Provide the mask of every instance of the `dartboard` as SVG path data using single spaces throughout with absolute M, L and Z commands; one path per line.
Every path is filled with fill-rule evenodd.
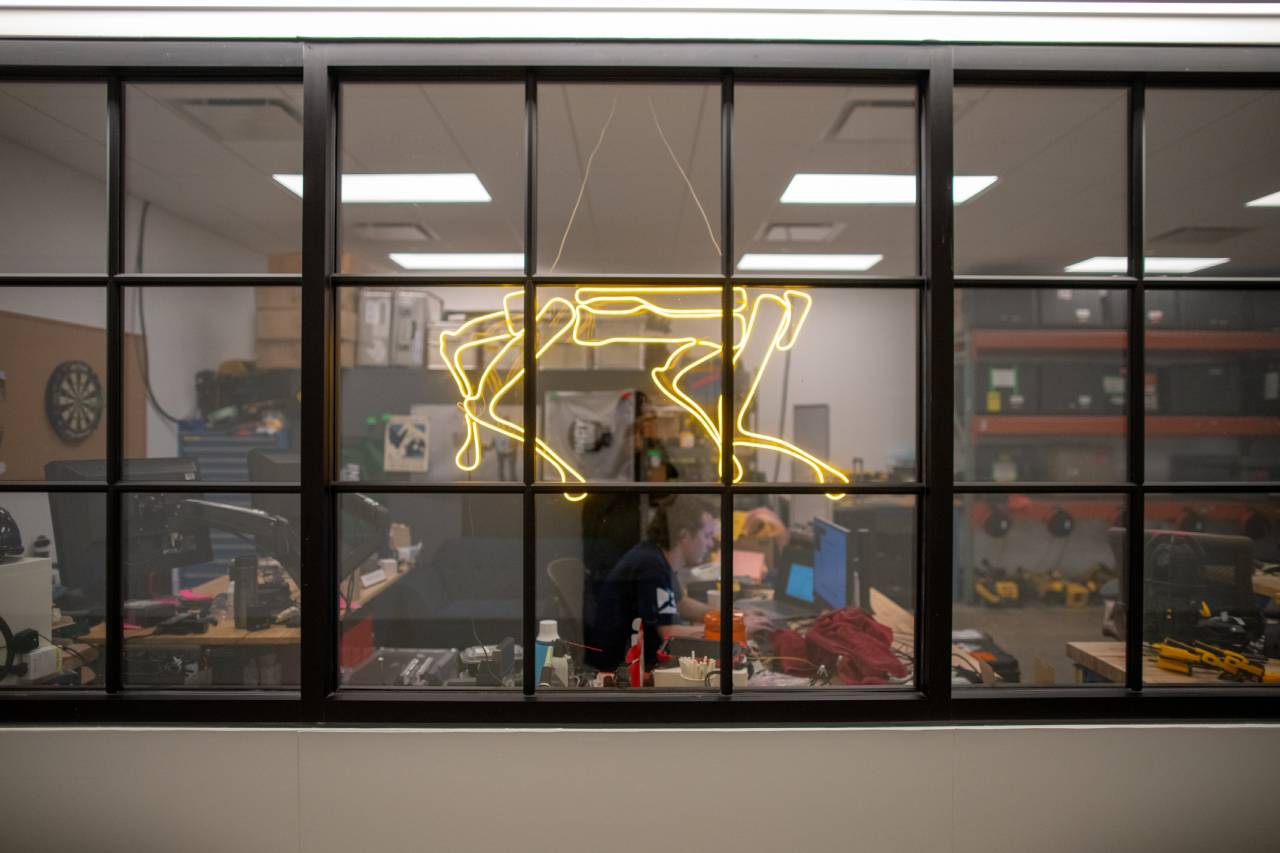
M 49 377 L 45 391 L 46 415 L 56 434 L 63 440 L 69 443 L 80 442 L 92 434 L 99 424 L 104 406 L 104 396 L 102 386 L 94 370 L 82 361 L 68 361 L 58 365 Z

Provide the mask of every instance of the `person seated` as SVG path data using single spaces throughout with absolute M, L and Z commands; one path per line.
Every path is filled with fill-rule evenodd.
M 680 494 L 658 501 L 644 538 L 621 557 L 599 588 L 595 622 L 590 633 L 600 650 L 587 653 L 587 662 L 601 671 L 613 671 L 622 664 L 632 641 L 632 621 L 638 617 L 644 629 L 645 669 L 653 668 L 658 648 L 670 636 L 704 636 L 704 616 L 719 609 L 685 596 L 677 574 L 683 569 L 703 564 L 715 545 L 720 525 L 716 504 L 705 496 Z M 748 623 L 756 621 L 757 613 L 748 614 Z

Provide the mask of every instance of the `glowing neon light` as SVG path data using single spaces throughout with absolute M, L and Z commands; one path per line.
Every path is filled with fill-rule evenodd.
M 723 352 L 721 344 L 694 334 L 639 334 L 597 337 L 598 320 L 651 314 L 670 321 L 674 330 L 683 321 L 719 321 L 723 315 L 718 300 L 721 290 L 715 286 L 585 286 L 575 289 L 572 299 L 556 296 L 537 309 L 534 329 L 549 327 L 545 336 L 539 334 L 535 360 L 560 341 L 584 347 L 654 344 L 673 347 L 665 362 L 649 372 L 658 391 L 693 418 L 717 447 L 717 469 L 723 473 L 723 395 L 717 398 L 715 412 L 709 412 L 685 391 L 680 382 L 690 372 Z M 481 429 L 487 429 L 522 443 L 526 438 L 522 427 L 500 416 L 496 407 L 524 375 L 522 352 L 526 331 L 517 315 L 524 296 L 522 289 L 506 292 L 501 309 L 472 319 L 440 336 L 439 351 L 460 393 L 466 433 L 454 461 L 462 471 L 475 471 L 482 459 Z M 848 475 L 784 439 L 749 429 L 745 421 L 772 355 L 794 348 L 812 306 L 812 296 L 801 290 L 759 293 L 752 302 L 745 287 L 734 287 L 731 312 L 737 343 L 730 349 L 735 368 L 758 334 L 767 339 L 767 346 L 735 419 L 733 447 L 777 451 L 810 468 L 819 483 L 849 483 Z M 535 436 L 534 453 L 553 468 L 561 483 L 587 483 L 584 477 L 541 438 Z M 491 347 L 497 350 L 473 384 L 462 364 L 462 353 L 476 347 Z M 677 307 L 663 302 L 667 299 L 692 296 L 714 297 L 715 304 L 704 307 Z M 761 316 L 763 310 L 777 311 L 780 316 L 768 332 Z M 733 482 L 740 482 L 745 472 L 735 452 Z M 568 500 L 583 500 L 585 491 L 565 494 Z M 511 362 L 503 376 L 500 365 Z M 842 495 L 828 494 L 833 501 Z

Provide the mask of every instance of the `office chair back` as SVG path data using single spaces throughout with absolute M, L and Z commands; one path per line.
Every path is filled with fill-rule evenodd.
M 583 643 L 583 621 L 584 591 L 586 568 L 582 560 L 572 557 L 554 559 L 547 565 L 547 573 L 558 604 L 558 624 L 560 636 L 573 643 Z M 580 658 L 581 649 L 574 647 L 572 656 L 576 659 Z

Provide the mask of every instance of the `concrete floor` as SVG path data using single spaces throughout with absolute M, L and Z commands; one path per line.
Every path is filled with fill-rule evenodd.
M 1109 639 L 1101 634 L 1103 607 L 1099 605 L 1077 609 L 1031 604 L 1022 607 L 998 609 L 957 603 L 953 609 L 953 628 L 958 629 L 977 629 L 990 635 L 998 646 L 1019 660 L 1023 684 L 1030 684 L 1034 671 L 1034 661 L 1037 656 L 1054 668 L 1055 684 L 1075 684 L 1074 664 L 1064 653 L 1068 641 L 1100 641 Z

